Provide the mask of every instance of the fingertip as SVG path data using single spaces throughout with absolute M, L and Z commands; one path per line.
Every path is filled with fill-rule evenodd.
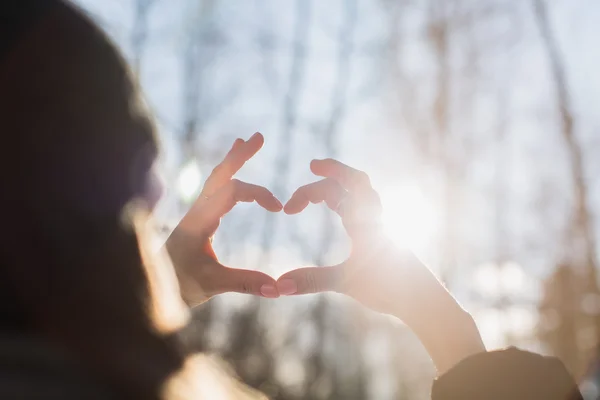
M 260 271 L 224 267 L 220 271 L 221 275 L 219 281 L 221 283 L 219 286 L 222 293 L 229 292 L 235 292 L 249 294 L 271 298 L 279 297 L 276 287 L 276 282 L 274 278 Z
M 239 138 L 237 138 L 233 143 L 230 149 L 229 153 L 231 153 L 232 152 L 242 144 L 245 142 L 243 139 Z
M 276 212 L 278 212 L 282 211 L 284 207 L 280 200 L 273 196 L 273 197 L 275 201 L 277 206 L 276 207 Z
M 283 208 L 284 213 L 288 215 L 292 215 L 297 214 L 302 211 L 302 208 L 297 205 L 292 204 L 291 205 L 289 201 Z
M 274 197 L 273 198 L 269 205 L 268 210 L 269 211 L 274 212 L 278 212 L 282 211 L 283 207 L 283 206 L 279 200 Z
M 261 132 L 256 131 L 248 140 L 248 142 L 253 141 L 264 143 L 264 137 Z
M 314 174 L 319 175 L 323 169 L 324 165 L 327 161 L 327 159 L 313 159 L 310 164 L 310 168 L 311 170 Z
M 268 298 L 276 298 L 280 297 L 280 294 L 277 289 L 275 284 L 274 284 L 268 283 L 270 284 L 263 284 L 260 289 L 260 293 L 263 297 Z
M 247 159 L 248 158 L 250 158 L 260 150 L 264 144 L 264 139 L 263 135 L 259 132 L 257 132 L 251 136 L 246 142 L 246 148 L 245 150 Z
M 298 286 L 295 280 L 288 277 L 284 277 L 286 278 L 281 278 L 277 280 L 276 287 L 279 295 L 286 296 L 292 295 L 298 293 Z
M 267 210 L 271 212 L 278 212 L 282 210 L 283 206 L 281 202 L 275 197 L 276 196 L 267 189 L 261 187 L 260 193 L 258 193 L 255 197 L 256 202 L 260 205 Z

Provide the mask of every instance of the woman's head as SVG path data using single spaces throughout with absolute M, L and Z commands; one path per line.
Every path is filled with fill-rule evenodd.
M 33 25 L 21 33 L 0 64 L 0 121 L 3 137 L 0 153 L 0 181 L 4 183 L 1 205 L 7 214 L 0 244 L 0 276 L 12 298 L 8 299 L 31 330 L 66 348 L 93 368 L 127 390 L 144 390 L 145 395 L 156 394 L 162 381 L 181 366 L 182 360 L 175 346 L 159 328 L 152 311 L 157 302 L 144 265 L 138 237 L 129 215 L 123 215 L 133 200 L 141 200 L 150 209 L 159 197 L 150 173 L 158 149 L 152 125 L 133 79 L 123 59 L 107 37 L 77 9 L 57 1 Z
M 56 188 L 56 183 L 64 182 L 70 189 L 55 194 L 63 201 L 74 203 L 82 213 L 103 216 L 113 213 L 132 198 L 144 194 L 143 178 L 149 170 L 158 151 L 154 131 L 135 83 L 122 57 L 106 36 L 78 11 L 56 2 L 56 6 L 51 9 L 21 36 L 3 62 L 0 77 L 2 85 L 1 109 L 4 128 L 10 128 L 10 145 L 4 149 L 16 156 L 14 161 L 23 161 L 35 178 Z M 37 169 L 36 159 L 46 163 Z

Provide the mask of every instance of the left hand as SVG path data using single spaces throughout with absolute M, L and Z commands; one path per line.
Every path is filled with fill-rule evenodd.
M 302 268 L 288 272 L 278 279 L 278 288 L 281 295 L 314 293 L 326 291 L 336 291 L 350 296 L 376 311 L 387 313 L 394 313 L 400 286 L 409 284 L 401 272 L 405 269 L 396 265 L 401 262 L 395 255 L 395 251 L 382 234 L 381 223 L 382 206 L 377 192 L 372 188 L 368 175 L 333 159 L 313 160 L 310 166 L 313 173 L 325 179 L 300 187 L 292 196 L 285 206 L 284 211 L 288 214 L 299 213 L 311 203 L 325 202 L 330 209 L 340 215 L 343 224 L 352 242 L 351 256 L 344 262 L 335 266 Z
M 333 291 L 345 294 L 376 311 L 393 315 L 399 318 L 415 332 L 425 346 L 441 373 L 469 355 L 485 350 L 476 326 L 471 318 L 425 265 L 410 252 L 397 249 L 386 237 L 381 228 L 382 207 L 378 194 L 372 187 L 367 174 L 332 159 L 312 161 L 311 171 L 324 179 L 299 188 L 285 206 L 284 211 L 289 214 L 299 213 L 310 203 L 325 202 L 329 208 L 338 213 L 352 241 L 351 253 L 347 260 L 335 266 L 302 268 L 287 272 L 278 279 L 277 286 L 280 295 L 295 295 L 328 291 Z
M 282 211 L 282 205 L 268 189 L 232 178 L 244 164 L 260 150 L 264 143 L 264 138 L 260 133 L 256 133 L 248 140 L 237 139 L 223 161 L 215 167 L 205 184 L 198 198 L 168 239 L 166 246 L 177 274 L 183 299 L 191 306 L 201 304 L 215 295 L 228 292 L 239 292 L 271 298 L 279 297 L 273 278 L 259 271 L 226 267 L 219 262 L 212 247 L 212 239 L 220 223 L 221 218 L 233 208 L 237 202 L 255 202 L 272 213 Z
M 422 315 L 447 304 L 458 305 L 435 276 L 412 252 L 398 248 L 387 238 L 382 228 L 382 207 L 378 193 L 374 189 L 367 174 L 333 159 L 312 160 L 310 167 L 313 173 L 325 179 L 300 187 L 285 205 L 284 210 L 287 214 L 298 214 L 311 203 L 325 202 L 327 206 L 339 215 L 352 243 L 350 256 L 339 265 L 300 268 L 286 273 L 276 281 L 280 295 L 294 295 L 332 291 L 345 294 L 378 312 L 395 315 L 409 325 L 420 322 Z

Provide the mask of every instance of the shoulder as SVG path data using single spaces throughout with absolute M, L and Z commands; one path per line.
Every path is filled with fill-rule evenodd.
M 544 356 L 512 347 L 507 349 L 476 354 L 464 360 L 434 382 L 432 389 L 432 400 L 440 400 L 454 398 L 473 399 L 477 398 L 502 399 L 524 399 L 577 400 L 581 399 L 576 383 L 563 365 L 557 358 Z
M 40 338 L 0 334 L 0 399 L 21 399 L 25 400 L 42 399 L 62 399 L 117 400 L 116 396 L 101 382 L 79 365 L 75 360 Z

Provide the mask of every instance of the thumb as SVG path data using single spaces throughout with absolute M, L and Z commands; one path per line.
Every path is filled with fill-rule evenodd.
M 344 270 L 342 264 L 334 266 L 326 267 L 312 267 L 300 268 L 286 273 L 277 280 L 277 288 L 280 295 L 297 295 L 330 291 L 341 292 L 341 288 L 344 276 L 343 274 Z
M 221 293 L 234 292 L 248 294 L 270 298 L 278 298 L 279 294 L 276 288 L 276 282 L 273 278 L 266 274 L 258 271 L 224 267 L 219 269 L 220 271 L 217 281 L 217 290 Z

